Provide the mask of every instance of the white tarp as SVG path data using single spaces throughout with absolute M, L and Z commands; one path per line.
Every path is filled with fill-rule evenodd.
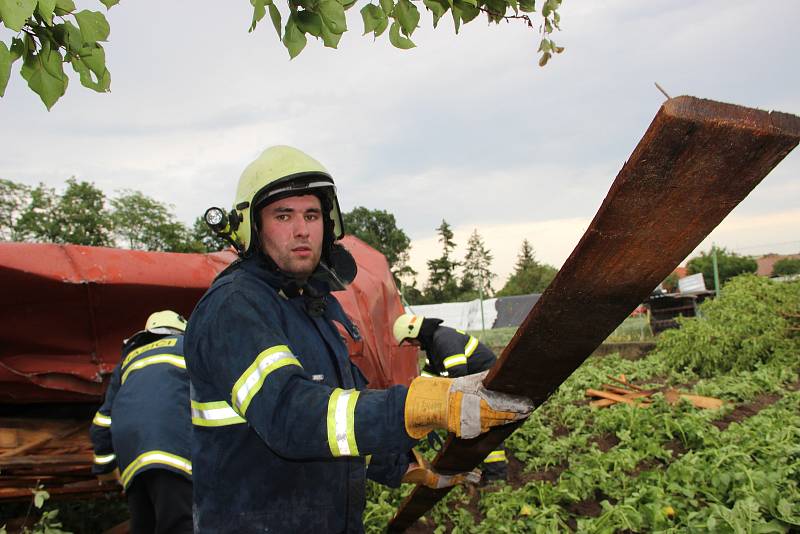
M 680 293 L 692 293 L 705 292 L 706 288 L 703 275 L 702 273 L 698 273 L 682 278 L 678 281 Z
M 477 331 L 482 329 L 480 299 L 467 302 L 407 306 L 406 312 L 426 317 L 442 319 L 445 325 L 456 329 Z M 497 317 L 496 298 L 483 300 L 484 325 L 486 329 L 491 329 Z

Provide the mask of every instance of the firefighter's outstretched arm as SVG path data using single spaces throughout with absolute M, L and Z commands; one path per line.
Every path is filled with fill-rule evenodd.
M 495 426 L 501 425 L 526 418 L 534 408 L 533 402 L 524 397 L 505 394 L 488 390 L 483 387 L 482 382 L 488 371 L 454 379 L 431 377 L 418 377 L 411 383 L 406 400 L 405 409 L 405 427 L 410 436 L 417 439 L 421 438 L 434 429 L 445 429 L 463 438 L 473 438 Z

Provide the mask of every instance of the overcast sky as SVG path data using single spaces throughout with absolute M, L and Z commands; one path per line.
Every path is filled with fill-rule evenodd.
M 294 144 L 321 161 L 334 175 L 344 211 L 359 205 L 390 211 L 412 240 L 412 265 L 425 276 L 425 261 L 441 253 L 434 231 L 444 218 L 454 227 L 459 256 L 470 233 L 477 228 L 494 255 L 498 290 L 512 269 L 523 238 L 530 239 L 539 259 L 560 267 L 595 213 L 617 173 L 665 99 L 654 87 L 655 80 L 673 96 L 685 94 L 800 115 L 799 34 L 800 2 L 789 0 L 768 3 L 729 0 L 685 2 L 671 0 L 586 2 L 566 0 L 561 10 L 562 30 L 554 39 L 567 50 L 544 68 L 537 67 L 538 34 L 521 24 L 488 25 L 481 20 L 465 25 L 457 37 L 448 18 L 434 31 L 426 11 L 414 36 L 417 48 L 405 52 L 392 48 L 386 35 L 376 41 L 361 35 L 360 3 L 349 13 L 348 30 L 336 52 L 311 39 L 301 55 L 290 62 L 268 19 L 252 34 L 247 33 L 252 11 L 248 1 L 173 0 L 166 2 L 124 0 L 108 14 L 113 32 L 106 47 L 113 92 L 99 95 L 82 87 L 74 77 L 66 94 L 49 113 L 19 76 L 17 63 L 0 110 L 0 178 L 61 187 L 69 175 L 93 182 L 108 193 L 130 187 L 174 206 L 179 218 L 188 224 L 210 205 L 231 206 L 238 175 L 267 145 Z M 800 150 L 785 159 L 699 248 L 708 249 L 712 241 L 744 254 L 800 251 Z M 0 38 L 9 42 L 9 31 L 0 31 Z

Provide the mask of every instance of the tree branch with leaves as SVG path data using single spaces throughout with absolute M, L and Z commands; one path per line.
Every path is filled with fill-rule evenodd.
M 84 86 L 98 92 L 110 92 L 111 76 L 106 66 L 105 50 L 100 43 L 108 41 L 110 26 L 103 12 L 85 9 L 78 11 L 73 0 L 0 0 L 0 23 L 16 33 L 9 45 L 0 40 L 0 97 L 4 96 L 14 62 L 22 59 L 20 74 L 49 110 L 65 94 L 69 81 L 63 65 L 70 64 Z M 410 49 L 417 45 L 410 39 L 420 24 L 420 4 L 431 14 L 434 29 L 449 12 L 457 35 L 463 24 L 471 23 L 483 12 L 489 23 L 521 21 L 533 29 L 537 28 L 529 14 L 536 12 L 536 0 L 424 0 L 415 3 L 411 0 L 380 0 L 365 4 L 360 10 L 364 35 L 371 33 L 376 40 L 388 30 L 390 44 L 399 49 Z M 253 15 L 248 29 L 253 32 L 263 18 L 268 14 L 279 39 L 293 59 L 307 46 L 309 36 L 322 41 L 325 47 L 337 48 L 343 34 L 348 30 L 346 12 L 356 4 L 354 0 L 263 0 L 251 0 Z M 540 66 L 544 66 L 552 56 L 565 50 L 553 41 L 552 33 L 559 28 L 561 0 L 543 0 L 540 5 L 539 44 Z M 108 10 L 120 0 L 98 0 Z

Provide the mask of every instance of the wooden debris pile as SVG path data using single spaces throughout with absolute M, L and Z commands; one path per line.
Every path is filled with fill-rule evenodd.
M 618 378 L 607 374 L 607 378 L 615 384 L 606 383 L 602 384 L 600 389 L 594 389 L 590 388 L 586 390 L 586 396 L 595 399 L 589 403 L 591 407 L 601 408 L 620 403 L 629 404 L 644 408 L 649 407 L 652 403 L 651 396 L 657 393 L 662 393 L 666 401 L 671 404 L 676 404 L 683 400 L 687 401 L 697 408 L 712 409 L 717 409 L 723 406 L 724 402 L 717 398 L 702 396 L 680 391 L 672 388 L 663 388 L 648 390 L 630 383 L 622 373 Z
M 91 472 L 93 453 L 88 433 L 90 421 L 77 420 L 30 419 L 0 417 L 0 501 L 29 500 L 32 495 L 32 489 L 41 485 L 54 497 L 83 497 L 102 494 L 117 497 L 120 493 L 120 487 L 115 483 L 100 484 Z

